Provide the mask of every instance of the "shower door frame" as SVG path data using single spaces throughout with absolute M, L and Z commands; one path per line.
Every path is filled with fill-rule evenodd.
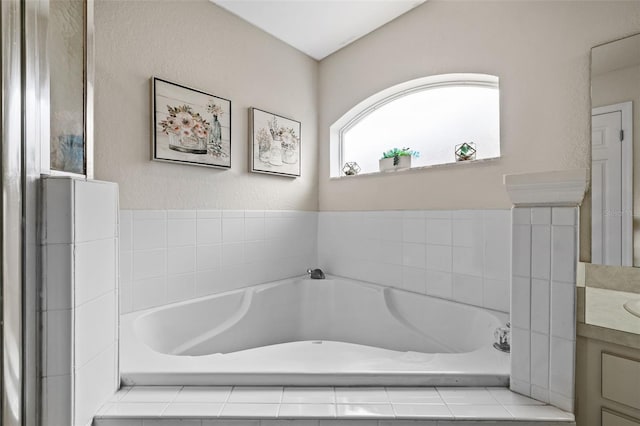
M 0 266 L 0 357 L 2 364 L 0 371 L 0 423 L 4 426 L 37 426 L 41 423 L 40 390 L 41 365 L 40 334 L 40 246 L 38 236 L 39 179 L 42 169 L 41 148 L 49 141 L 49 77 L 46 47 L 48 12 L 48 0 L 1 0 L 0 6 L 0 182 L 2 186 L 0 240 L 2 259 Z

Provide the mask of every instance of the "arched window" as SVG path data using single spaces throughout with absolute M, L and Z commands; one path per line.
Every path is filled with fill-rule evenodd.
M 331 126 L 331 177 L 343 176 L 342 168 L 346 162 L 357 162 L 361 169 L 361 173 L 379 172 L 379 160 L 386 151 L 395 148 L 408 148 L 421 154 L 412 159 L 412 168 L 429 166 L 456 162 L 456 148 L 465 142 L 475 149 L 475 156 L 465 160 L 473 160 L 500 157 L 499 91 L 498 77 L 481 74 L 448 74 L 422 78 L 397 85 L 377 93 L 356 106 Z

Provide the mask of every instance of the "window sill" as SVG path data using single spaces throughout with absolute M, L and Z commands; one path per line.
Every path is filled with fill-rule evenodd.
M 402 170 L 389 172 L 381 172 L 379 171 L 375 172 L 361 173 L 357 175 L 351 175 L 331 176 L 329 180 L 337 180 L 350 179 L 362 177 L 368 177 L 391 176 L 425 171 L 435 169 L 450 167 L 466 166 L 474 164 L 485 164 L 494 162 L 500 159 L 502 157 L 491 157 L 482 159 L 466 161 L 446 163 L 433 165 L 414 167 Z

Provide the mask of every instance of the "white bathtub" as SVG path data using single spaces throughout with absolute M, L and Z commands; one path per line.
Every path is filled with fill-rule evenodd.
M 330 277 L 325 280 L 298 278 L 269 283 L 154 309 L 124 315 L 121 320 L 120 369 L 124 384 L 173 385 L 375 385 L 506 386 L 509 378 L 509 355 L 492 348 L 494 330 L 507 321 L 507 315 L 418 294 L 338 277 Z

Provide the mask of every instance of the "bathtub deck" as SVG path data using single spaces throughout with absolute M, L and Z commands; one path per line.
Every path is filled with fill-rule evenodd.
M 512 392 L 506 388 L 432 387 L 411 388 L 385 387 L 239 387 L 157 386 L 124 387 L 99 412 L 94 421 L 94 426 L 167 426 L 177 424 L 184 426 L 228 426 L 230 419 L 242 420 L 237 426 L 277 426 L 272 420 L 295 420 L 284 424 L 294 426 L 297 420 L 304 420 L 304 426 L 335 426 L 330 420 L 340 420 L 340 425 L 346 425 L 358 419 L 353 426 L 400 426 L 402 420 L 424 420 L 416 425 L 431 426 L 481 421 L 504 426 L 527 425 L 566 426 L 575 425 L 574 415 Z

